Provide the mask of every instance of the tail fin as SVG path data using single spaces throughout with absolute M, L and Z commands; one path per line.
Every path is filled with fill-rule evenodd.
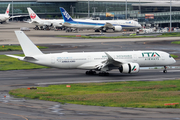
M 5 15 L 9 15 L 10 4 L 8 4 L 8 6 L 6 10 Z
M 32 21 L 41 20 L 38 16 L 32 9 L 28 7 L 27 9 L 30 17 Z
M 37 55 L 42 55 L 43 54 L 31 40 L 25 35 L 23 31 L 15 31 L 15 33 L 20 44 L 22 48 L 25 55 L 26 56 L 30 56 L 28 57 L 32 56 Z
M 60 7 L 60 10 L 64 20 L 64 22 L 68 22 L 73 21 L 72 17 L 70 16 L 64 8 Z

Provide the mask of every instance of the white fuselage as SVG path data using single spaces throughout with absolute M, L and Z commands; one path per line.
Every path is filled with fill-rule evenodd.
M 74 20 L 72 21 L 68 21 L 69 24 L 63 24 L 64 26 L 69 27 L 75 28 L 86 29 L 98 29 L 103 26 L 107 23 L 109 23 L 113 25 L 114 26 L 120 26 L 124 29 L 132 29 L 141 28 L 141 26 L 137 21 L 131 20 Z
M 32 21 L 32 23 L 38 26 L 48 26 L 52 25 L 57 27 L 61 27 L 63 22 L 63 20 L 47 20 L 39 19 L 41 20 L 36 20 Z
M 0 14 L 0 22 L 4 22 L 10 18 L 10 16 L 5 14 Z
M 96 64 L 98 65 L 104 61 L 108 58 L 105 52 L 85 52 L 75 53 L 71 53 L 63 52 L 65 53 L 53 54 L 46 54 L 35 56 L 31 56 L 36 59 L 38 60 L 31 63 L 41 64 L 39 65 L 44 65 L 52 67 L 61 68 L 71 68 L 88 69 L 92 70 L 95 69 Z M 175 61 L 168 53 L 161 51 L 119 51 L 115 52 L 107 52 L 108 54 L 112 56 L 114 60 L 121 62 L 122 64 L 131 63 L 138 63 L 140 67 L 162 66 L 166 66 L 175 63 Z M 112 68 L 108 68 L 110 69 L 114 69 L 113 65 Z M 117 68 L 118 68 L 118 66 L 114 67 Z

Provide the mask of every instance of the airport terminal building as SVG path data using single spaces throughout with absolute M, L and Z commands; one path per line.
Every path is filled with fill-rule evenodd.
M 86 17 L 92 17 L 98 19 L 133 19 L 137 20 L 143 25 L 147 24 L 158 25 L 161 27 L 169 27 L 170 19 L 170 5 L 171 7 L 171 11 L 172 27 L 180 27 L 180 1 L 178 0 L 165 0 L 110 0 L 57 0 L 0 0 L 0 14 L 5 12 L 6 9 L 8 4 L 10 3 L 11 5 L 10 15 L 17 15 L 24 14 L 22 15 L 28 14 L 27 9 L 27 7 L 31 7 L 41 18 L 46 18 L 51 19 L 56 18 L 62 18 L 59 8 L 59 7 L 63 7 L 68 11 L 70 15 L 77 18 Z

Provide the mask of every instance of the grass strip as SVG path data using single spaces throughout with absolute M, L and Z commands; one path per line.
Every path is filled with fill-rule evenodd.
M 170 55 L 174 58 L 178 58 L 179 56 L 171 54 Z
M 174 41 L 172 42 L 170 43 L 172 44 L 180 44 L 180 41 Z
M 0 51 L 21 51 L 22 50 L 21 46 L 17 45 L 1 45 L 0 47 Z M 40 49 L 45 49 L 49 47 L 41 46 L 36 46 Z
M 178 32 L 173 32 L 171 33 L 164 33 L 161 35 L 159 36 L 162 37 L 179 37 L 180 35 L 180 33 Z
M 165 37 L 180 37 L 180 33 L 179 32 L 175 32 L 173 33 L 163 33 L 162 35 L 154 36 L 145 36 L 147 35 L 141 36 L 117 36 L 113 37 L 99 36 L 98 37 L 92 36 L 82 36 L 84 35 L 78 36 L 78 38 L 81 37 L 79 38 L 90 39 L 112 39 L 127 38 L 150 38 Z M 77 38 L 77 36 L 75 35 L 59 35 L 55 37 L 62 37 L 73 38 Z
M 49 68 L 44 66 L 43 66 L 30 63 L 22 61 L 20 61 L 17 59 L 9 57 L 5 55 L 0 55 L 0 69 L 1 71 L 10 70 L 15 70 L 30 69 L 36 69 L 45 68 Z M 21 56 L 25 56 L 23 55 L 18 55 Z
M 111 37 L 101 36 L 97 37 L 93 36 L 84 36 L 82 35 L 77 37 L 76 35 L 68 35 L 70 36 L 64 35 L 59 35 L 55 37 L 60 37 L 73 38 L 78 38 L 91 39 L 113 39 L 126 38 L 154 38 L 154 36 L 119 36 Z
M 150 108 L 180 108 L 180 105 L 176 104 L 177 105 L 166 106 L 163 104 L 170 103 L 179 103 L 180 101 L 180 80 L 167 80 L 165 81 L 134 81 L 120 82 L 98 83 L 88 83 L 72 84 L 68 84 L 72 86 L 70 87 L 66 87 L 66 85 L 51 85 L 47 87 L 38 87 L 37 90 L 29 90 L 25 88 L 21 88 L 13 90 L 12 90 L 8 93 L 17 97 L 21 97 L 25 98 L 45 100 L 49 101 L 53 101 L 63 103 L 68 103 L 86 105 L 100 106 L 123 107 L 127 107 Z

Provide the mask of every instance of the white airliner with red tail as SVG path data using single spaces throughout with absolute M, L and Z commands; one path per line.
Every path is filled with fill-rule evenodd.
M 0 23 L 3 24 L 1 23 L 5 22 L 10 19 L 9 13 L 10 5 L 9 3 L 8 6 L 6 10 L 5 14 L 0 14 Z
M 62 23 L 64 22 L 63 18 L 62 20 L 60 19 L 46 20 L 40 19 L 36 13 L 30 8 L 29 7 L 27 8 L 30 18 L 31 18 L 31 22 L 28 23 L 32 23 L 36 25 L 36 27 L 40 26 L 41 27 L 45 26 L 46 27 L 52 26 L 57 27 L 62 27 Z
M 3 23 L 8 21 L 9 19 L 19 17 L 23 17 L 28 15 L 21 15 L 13 16 L 9 16 L 10 4 L 8 4 L 8 6 L 6 10 L 5 14 L 0 14 L 0 23 L 3 24 Z
M 167 66 L 172 64 L 176 62 L 174 58 L 170 56 L 171 55 L 167 53 L 162 51 L 151 51 L 153 50 L 147 51 L 119 51 L 91 52 L 76 52 L 70 53 L 66 52 L 50 54 L 46 54 L 42 53 L 30 39 L 25 35 L 23 31 L 15 31 L 15 33 L 22 48 L 24 53 L 25 57 L 23 57 L 12 55 L 7 55 L 7 56 L 19 59 L 19 60 L 37 64 L 51 67 L 67 69 L 81 69 L 90 70 L 85 72 L 87 73 L 85 74 L 95 74 L 98 70 L 100 75 L 108 75 L 108 71 L 115 69 L 119 69 L 120 74 L 121 73 L 128 73 L 126 74 L 134 73 L 138 73 L 141 67 L 142 67 L 164 66 L 164 72 L 167 72 L 166 67 Z

